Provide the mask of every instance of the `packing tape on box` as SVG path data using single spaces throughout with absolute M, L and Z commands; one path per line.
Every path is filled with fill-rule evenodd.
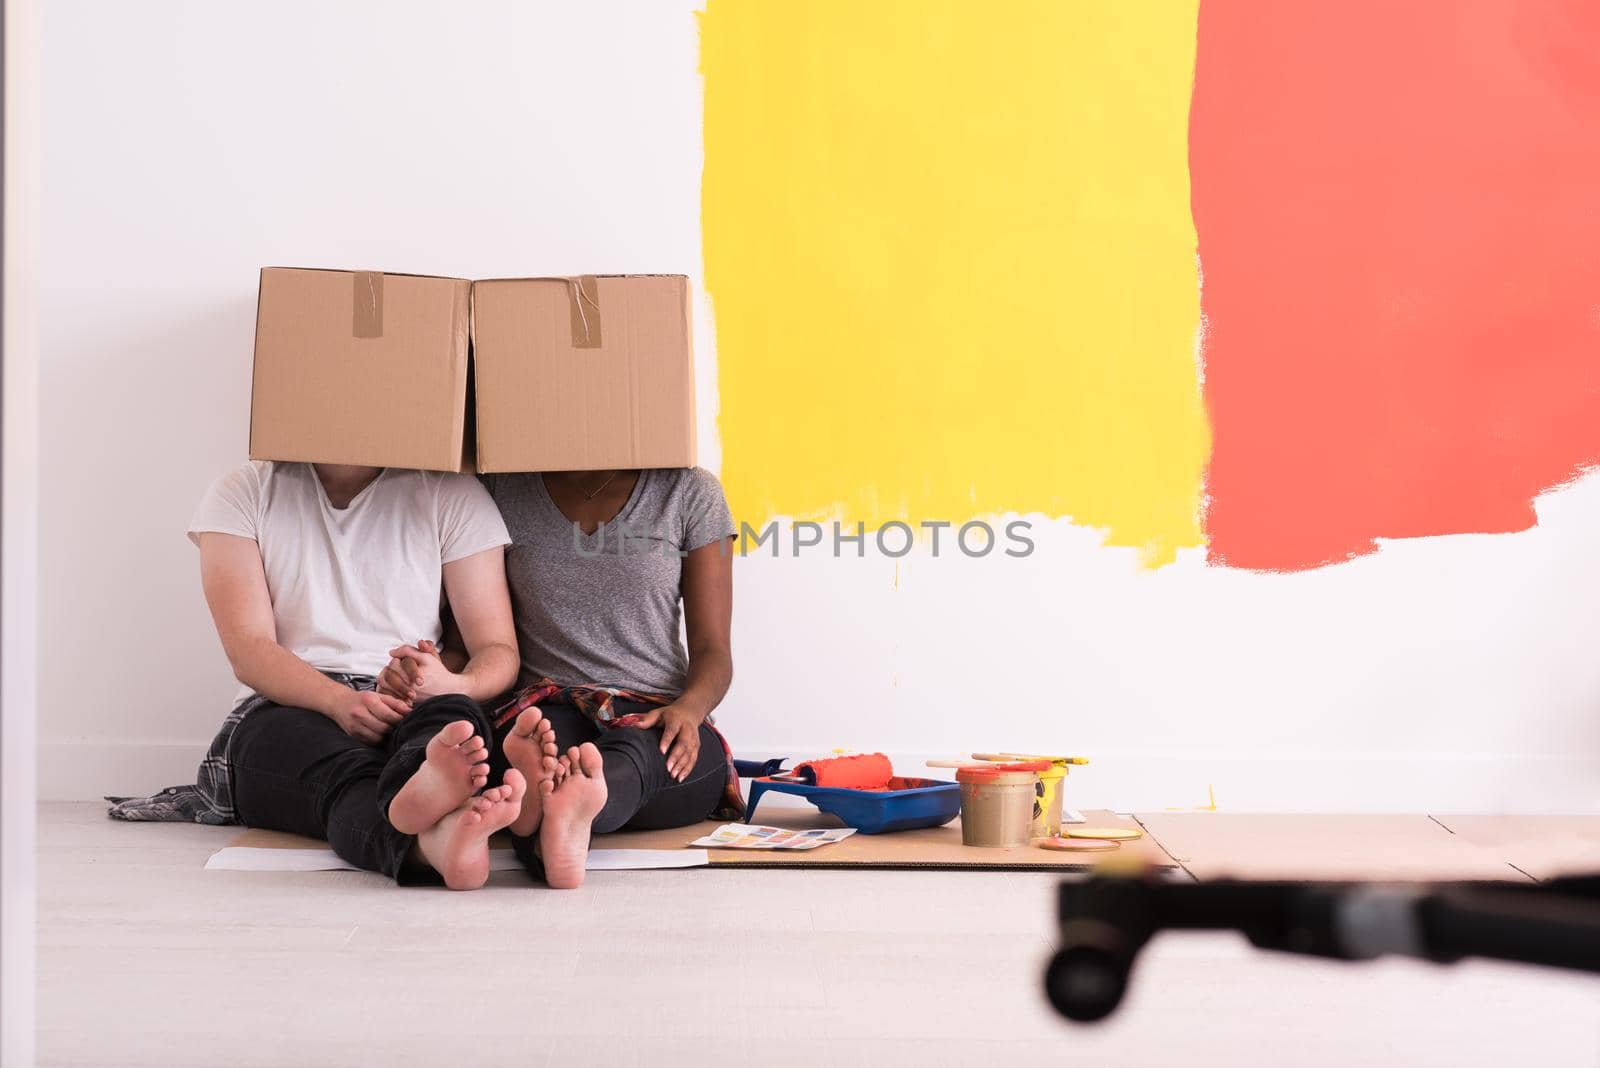
M 577 348 L 599 348 L 601 344 L 601 320 L 597 277 L 593 276 L 581 276 L 562 279 L 569 284 L 569 300 L 571 315 L 572 347 Z
M 568 291 L 571 333 L 571 344 L 573 348 L 600 348 L 602 344 L 602 335 L 598 280 L 595 275 L 579 276 L 539 276 L 516 280 L 524 282 L 548 281 L 563 283 Z
M 379 272 L 353 272 L 352 335 L 357 338 L 380 338 L 383 334 L 383 274 Z

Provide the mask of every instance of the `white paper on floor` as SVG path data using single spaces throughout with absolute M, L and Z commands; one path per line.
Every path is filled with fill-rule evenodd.
M 331 849 L 289 849 L 232 846 L 224 848 L 211 855 L 205 866 L 207 870 L 271 872 L 354 871 L 359 869 L 340 858 Z M 590 851 L 585 870 L 631 870 L 698 867 L 710 863 L 705 849 L 664 850 L 601 849 Z M 517 870 L 522 865 L 509 849 L 491 849 L 489 854 L 491 871 Z

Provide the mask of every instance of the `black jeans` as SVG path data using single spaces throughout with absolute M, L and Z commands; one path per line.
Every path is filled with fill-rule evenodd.
M 594 833 L 606 833 L 622 829 L 643 830 L 686 826 L 708 818 L 722 800 L 728 777 L 726 754 L 719 736 L 705 724 L 699 730 L 700 749 L 694 767 L 682 783 L 669 777 L 665 755 L 660 752 L 662 729 L 602 728 L 574 705 L 552 701 L 539 704 L 540 711 L 553 727 L 560 752 L 590 741 L 600 750 L 608 798 L 591 826 Z M 543 866 L 533 851 L 534 839 L 511 836 L 515 854 L 534 875 L 543 877 Z M 618 699 L 614 703 L 616 714 L 647 713 L 656 706 Z M 490 760 L 497 769 L 506 766 L 499 744 L 515 721 L 503 727 Z
M 493 732 L 490 719 L 477 703 L 462 695 L 444 695 L 421 702 L 385 736 L 382 746 L 370 746 L 349 736 L 330 719 L 312 710 L 267 704 L 250 712 L 237 726 L 229 747 L 234 803 L 240 822 L 250 827 L 284 831 L 327 840 L 339 857 L 364 869 L 379 872 L 404 881 L 417 881 L 402 869 L 415 837 L 397 832 L 387 819 L 388 804 L 424 762 L 427 742 L 448 723 L 464 719 L 473 722 L 475 731 L 492 745 Z

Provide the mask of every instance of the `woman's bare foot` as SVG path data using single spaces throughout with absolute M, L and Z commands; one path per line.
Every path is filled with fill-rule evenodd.
M 503 749 L 510 764 L 522 773 L 528 784 L 519 816 L 510 826 L 511 833 L 523 837 L 531 836 L 539 828 L 542 812 L 542 784 L 555 778 L 558 765 L 554 730 L 536 706 L 521 712 L 503 743 Z
M 453 890 L 474 890 L 486 883 L 489 872 L 488 838 L 496 831 L 509 825 L 519 812 L 527 782 L 515 768 L 506 772 L 503 784 L 467 801 L 418 836 L 417 846 L 424 859 L 442 876 L 447 887 Z
M 466 719 L 447 724 L 427 744 L 425 761 L 390 802 L 387 815 L 394 829 L 406 834 L 418 834 L 431 827 L 460 806 L 487 783 L 489 771 L 487 748 L 482 737 L 473 734 L 473 724 Z
M 593 743 L 584 743 L 581 747 L 570 749 L 561 762 L 566 775 L 541 783 L 543 819 L 540 829 L 539 849 L 549 887 L 562 889 L 578 888 L 583 882 L 593 820 L 604 805 L 607 795 L 601 755 Z

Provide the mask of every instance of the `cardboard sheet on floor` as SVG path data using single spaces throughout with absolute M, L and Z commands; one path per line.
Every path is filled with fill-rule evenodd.
M 245 831 L 208 859 L 206 870 L 299 872 L 360 870 L 341 859 L 324 842 L 281 832 L 252 829 Z M 586 870 L 635 870 L 705 866 L 708 862 L 704 849 L 644 850 L 621 848 L 591 849 Z M 511 850 L 509 841 L 502 834 L 491 840 L 490 871 L 519 870 L 521 865 Z
M 1435 816 L 1436 820 L 1465 841 L 1488 850 L 1533 878 L 1543 881 L 1563 875 L 1592 873 L 1600 870 L 1600 816 L 1566 815 L 1545 816 L 1475 815 L 1471 816 Z
M 604 836 L 590 855 L 589 870 L 616 870 L 666 867 L 862 869 L 997 870 L 1084 872 L 1112 858 L 1137 857 L 1153 868 L 1176 870 L 1177 864 L 1147 835 L 1108 852 L 1083 854 L 1052 852 L 1037 847 L 979 848 L 962 845 L 959 820 L 946 826 L 881 835 L 855 835 L 836 844 L 805 852 L 689 849 L 687 844 L 718 826 L 717 820 L 669 830 L 622 832 Z M 206 867 L 230 870 L 349 870 L 323 843 L 291 834 L 247 829 L 213 857 Z M 761 809 L 762 823 L 796 829 L 838 826 L 837 820 L 810 809 L 783 808 Z M 1087 811 L 1090 826 L 1138 827 L 1131 819 L 1103 811 Z M 491 848 L 491 870 L 509 870 L 518 866 L 509 848 Z M 319 855 L 296 860 L 297 864 L 314 866 L 284 867 L 288 862 L 254 854 L 285 850 Z M 500 847 L 505 840 L 500 835 L 491 844 Z M 340 863 L 340 868 L 322 867 L 331 861 Z M 257 866 L 241 868 L 246 861 Z
M 710 868 L 751 868 L 997 870 L 1085 872 L 1113 858 L 1124 860 L 1131 855 L 1156 868 L 1177 869 L 1173 859 L 1147 836 L 1123 843 L 1119 849 L 1101 853 L 1075 854 L 1049 851 L 1033 846 L 1006 848 L 979 848 L 962 845 L 959 819 L 945 826 L 877 835 L 856 834 L 836 844 L 804 852 L 710 849 Z M 714 821 L 672 831 L 624 832 L 606 836 L 605 844 L 629 848 L 669 848 L 707 833 L 719 824 Z M 810 808 L 768 807 L 763 803 L 759 811 L 759 823 L 795 829 L 839 826 L 839 822 Z M 1088 825 L 1137 828 L 1133 820 L 1104 811 L 1085 811 Z
M 1197 813 L 1137 813 L 1136 818 L 1166 851 L 1198 879 L 1243 878 L 1363 879 L 1388 880 L 1521 879 L 1519 873 L 1495 853 L 1454 834 L 1426 815 L 1373 815 L 1237 814 L 1201 812 Z

